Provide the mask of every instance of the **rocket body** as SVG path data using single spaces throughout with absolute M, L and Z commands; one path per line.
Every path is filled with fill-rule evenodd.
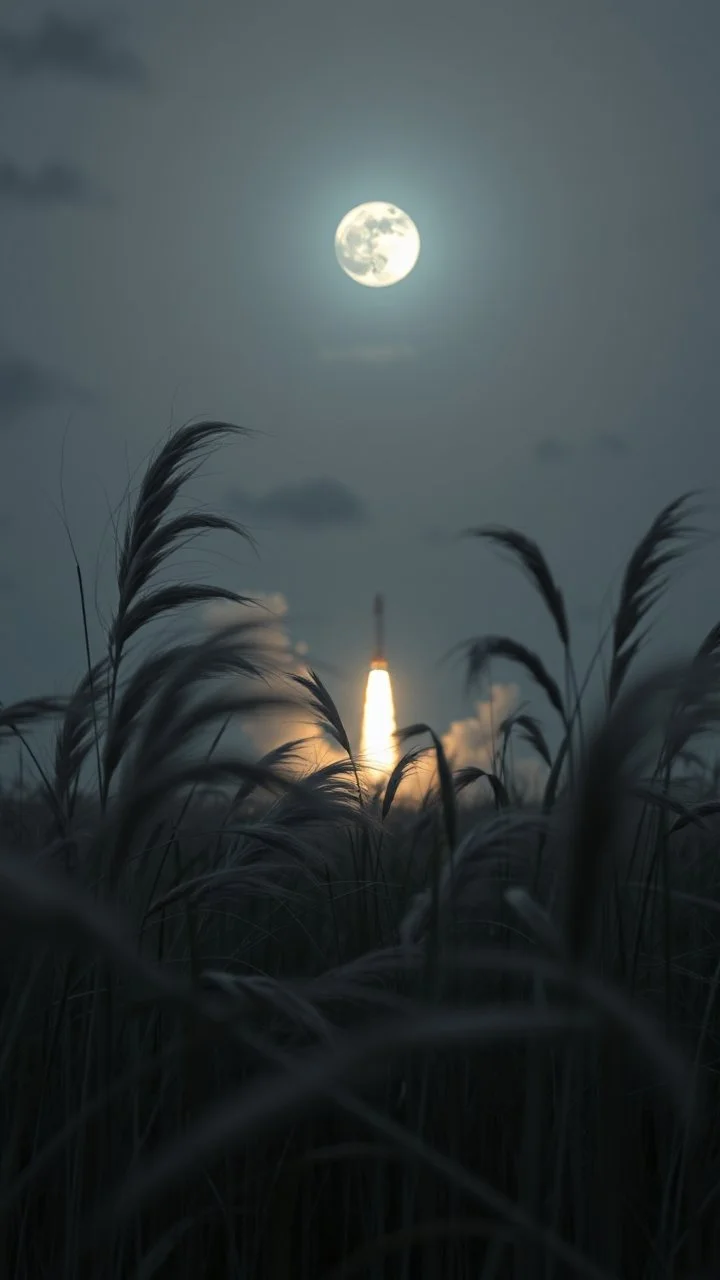
M 375 627 L 375 646 L 373 656 L 373 665 L 386 667 L 386 661 L 384 641 L 384 600 L 382 595 L 378 593 L 375 597 L 373 610 Z

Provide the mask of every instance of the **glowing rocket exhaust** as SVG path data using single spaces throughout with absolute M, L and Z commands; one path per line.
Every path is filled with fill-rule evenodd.
M 361 743 L 361 762 L 372 785 L 388 777 L 396 762 L 397 756 L 395 737 L 396 724 L 391 682 L 385 652 L 384 623 L 384 603 L 382 595 L 376 594 L 373 611 L 374 616 L 375 644 L 366 686 Z

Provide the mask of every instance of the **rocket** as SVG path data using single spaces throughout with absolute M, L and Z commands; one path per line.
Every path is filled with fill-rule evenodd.
M 379 593 L 375 595 L 373 610 L 375 630 L 375 645 L 372 662 L 373 666 L 379 666 L 386 667 L 386 662 L 384 646 L 384 600 L 382 594 Z

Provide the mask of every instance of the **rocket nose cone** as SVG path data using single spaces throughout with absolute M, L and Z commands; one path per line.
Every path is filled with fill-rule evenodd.
M 380 662 L 384 661 L 384 637 L 383 633 L 384 611 L 384 604 L 382 595 L 377 592 L 374 602 L 375 632 L 375 640 L 374 661 Z

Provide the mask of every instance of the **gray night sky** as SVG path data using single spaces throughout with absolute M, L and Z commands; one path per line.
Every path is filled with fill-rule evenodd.
M 440 730 L 471 711 L 458 670 L 436 670 L 437 659 L 455 642 L 483 632 L 506 632 L 533 646 L 560 672 L 550 626 L 521 575 L 478 543 L 453 543 L 451 535 L 469 524 L 508 523 L 538 539 L 566 592 L 581 667 L 598 637 L 598 611 L 629 550 L 662 504 L 689 488 L 708 487 L 708 526 L 715 529 L 720 393 L 720 175 L 718 171 L 720 8 L 716 0 L 397 0 L 392 5 L 168 0 L 110 5 L 3 0 L 0 20 L 0 699 L 64 691 L 82 673 L 84 658 L 73 562 L 59 513 L 63 438 L 65 507 L 87 580 L 109 612 L 113 558 L 107 511 L 170 426 L 200 415 L 232 419 L 261 433 L 215 454 L 191 496 L 248 522 L 260 543 L 259 560 L 229 539 L 201 546 L 184 561 L 196 574 L 242 591 L 283 594 L 292 639 L 306 642 L 353 727 L 370 646 L 372 593 L 387 593 L 389 654 L 400 721 L 428 718 Z M 334 228 L 348 208 L 375 198 L 399 204 L 418 224 L 423 247 L 417 269 L 396 288 L 364 290 L 340 271 L 333 252 Z M 694 646 L 720 614 L 715 545 L 694 558 L 664 607 L 657 638 L 665 651 Z

